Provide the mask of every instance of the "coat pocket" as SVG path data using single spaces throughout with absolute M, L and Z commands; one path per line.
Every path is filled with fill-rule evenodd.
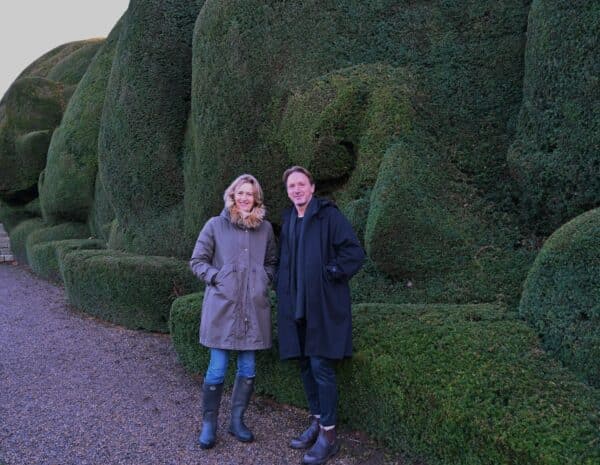
M 220 269 L 215 278 L 215 293 L 223 296 L 232 301 L 236 301 L 238 298 L 238 273 L 234 264 L 227 264 Z

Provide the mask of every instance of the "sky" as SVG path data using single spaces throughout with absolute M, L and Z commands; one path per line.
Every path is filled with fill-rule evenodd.
M 8 88 L 20 73 L 24 69 L 43 54 L 58 46 L 69 42 L 97 37 L 106 37 L 128 6 L 130 0 L 0 0 L 0 98 L 4 95 Z

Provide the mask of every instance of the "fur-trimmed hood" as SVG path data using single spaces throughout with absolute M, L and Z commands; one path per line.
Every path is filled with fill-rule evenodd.
M 233 205 L 229 208 L 224 208 L 221 215 L 227 218 L 232 224 L 250 229 L 255 229 L 259 227 L 264 220 L 266 214 L 266 210 L 263 205 L 254 207 L 250 213 L 244 217 L 236 205 Z

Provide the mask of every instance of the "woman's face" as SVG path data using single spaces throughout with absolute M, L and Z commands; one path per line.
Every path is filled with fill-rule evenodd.
M 252 210 L 255 204 L 255 193 L 254 186 L 250 183 L 244 183 L 239 185 L 236 189 L 234 193 L 234 201 L 236 206 L 240 211 L 249 212 Z

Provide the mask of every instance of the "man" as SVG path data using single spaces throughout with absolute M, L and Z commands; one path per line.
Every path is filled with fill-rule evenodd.
M 284 212 L 280 240 L 280 255 L 277 282 L 278 310 L 278 336 L 281 359 L 299 359 L 301 376 L 311 415 L 309 427 L 297 437 L 291 440 L 290 447 L 298 449 L 310 448 L 303 458 L 303 463 L 311 465 L 324 463 L 338 452 L 340 447 L 335 431 L 338 393 L 335 372 L 335 361 L 352 355 L 352 328 L 349 280 L 363 266 L 364 252 L 349 222 L 331 201 L 313 196 L 316 187 L 311 173 L 303 167 L 293 166 L 284 172 L 283 181 L 293 207 Z

